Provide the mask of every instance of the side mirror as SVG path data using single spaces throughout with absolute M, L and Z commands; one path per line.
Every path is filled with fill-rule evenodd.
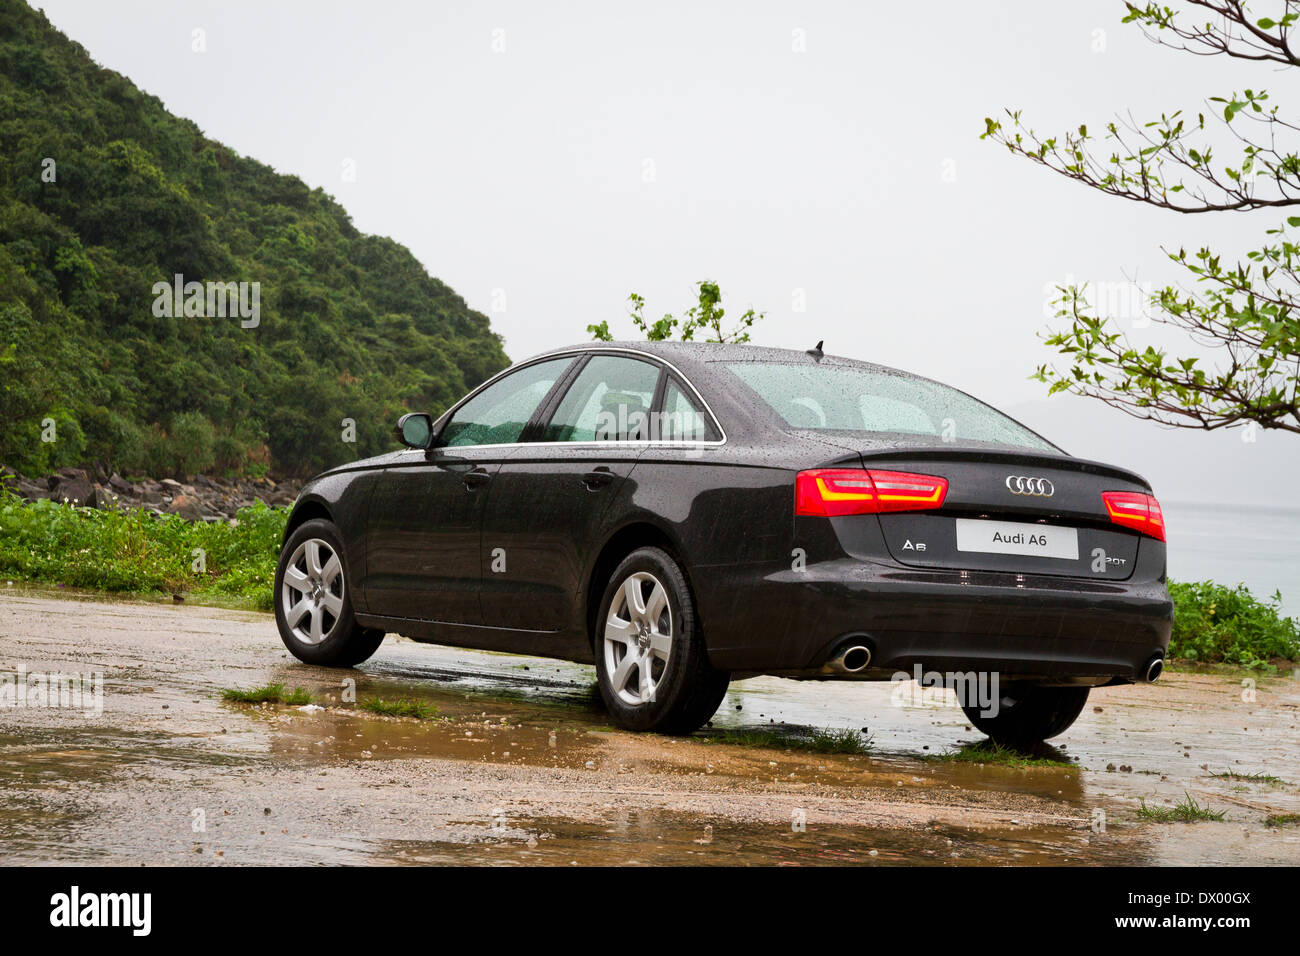
M 431 439 L 433 422 L 430 414 L 419 412 L 412 412 L 404 415 L 398 420 L 395 430 L 395 437 L 406 446 L 414 448 L 427 448 Z

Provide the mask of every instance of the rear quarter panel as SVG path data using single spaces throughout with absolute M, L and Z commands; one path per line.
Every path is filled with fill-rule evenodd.
M 641 520 L 660 526 L 674 542 L 692 589 L 707 646 L 715 664 L 724 667 L 729 647 L 753 646 L 758 636 L 776 641 L 787 627 L 797 626 L 790 609 L 774 604 L 760 585 L 767 576 L 788 571 L 799 556 L 792 551 L 794 469 L 764 462 L 761 455 L 741 456 L 733 449 L 684 450 L 656 446 L 646 451 L 629 478 L 628 510 L 620 524 Z

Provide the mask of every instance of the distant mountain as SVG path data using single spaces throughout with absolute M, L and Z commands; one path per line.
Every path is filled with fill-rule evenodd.
M 1095 400 L 1061 394 L 1045 400 L 1007 406 L 1002 409 L 1073 455 L 1112 463 L 1135 470 L 1150 481 L 1159 500 L 1300 507 L 1296 492 L 1300 463 L 1300 437 L 1287 433 L 1258 430 L 1252 433 L 1244 428 L 1211 432 L 1166 428 L 1130 417 Z
M 438 410 L 508 363 L 490 323 L 391 239 L 361 234 L 333 198 L 215 142 L 119 74 L 101 67 L 21 0 L 0 0 L 0 462 L 30 474 L 93 461 L 126 472 L 273 471 L 300 474 L 391 448 L 390 427 L 402 409 Z M 355 422 L 355 442 L 348 441 L 346 419 Z

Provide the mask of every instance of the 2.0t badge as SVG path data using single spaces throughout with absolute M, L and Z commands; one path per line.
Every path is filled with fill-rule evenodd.
M 1045 497 L 1051 497 L 1054 493 L 1054 487 L 1051 481 L 1045 478 L 1038 477 L 1010 475 L 1006 477 L 1005 485 L 1012 494 Z

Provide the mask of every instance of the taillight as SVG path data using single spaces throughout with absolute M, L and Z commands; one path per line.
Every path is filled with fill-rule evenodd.
M 816 469 L 797 473 L 795 486 L 796 515 L 833 516 L 933 509 L 941 507 L 948 488 L 947 479 L 940 477 L 900 472 L 856 469 Z
M 1102 493 L 1102 498 L 1112 522 L 1141 532 L 1162 541 L 1166 541 L 1166 531 L 1162 510 L 1158 502 L 1153 496 L 1142 493 L 1109 491 Z

